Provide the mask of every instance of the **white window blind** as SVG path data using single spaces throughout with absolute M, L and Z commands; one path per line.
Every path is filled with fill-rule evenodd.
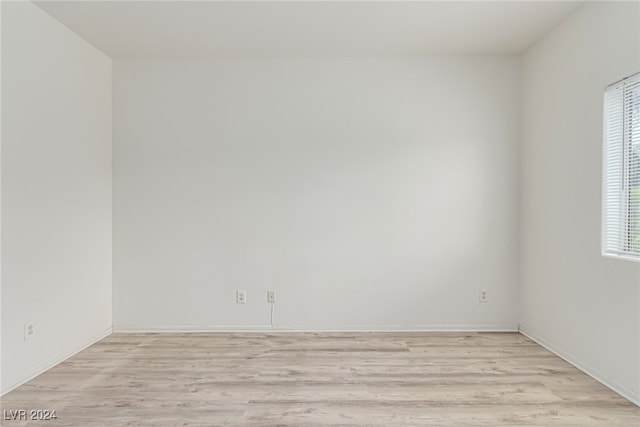
M 640 72 L 606 88 L 604 100 L 603 212 L 603 229 L 602 250 L 604 255 L 620 256 L 640 260 Z

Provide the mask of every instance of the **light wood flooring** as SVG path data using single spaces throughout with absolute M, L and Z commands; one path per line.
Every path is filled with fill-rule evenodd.
M 114 334 L 3 397 L 1 404 L 3 410 L 56 409 L 57 421 L 2 421 L 3 425 L 74 426 L 358 426 L 515 426 L 640 427 L 640 409 L 522 335 L 515 333 L 195 333 L 191 334 Z

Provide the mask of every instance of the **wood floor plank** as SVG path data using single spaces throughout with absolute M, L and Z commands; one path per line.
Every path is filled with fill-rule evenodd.
M 0 403 L 1 410 L 56 409 L 58 417 L 56 421 L 2 420 L 8 426 L 245 426 L 461 426 L 485 426 L 640 427 L 640 409 L 522 335 L 514 333 L 211 333 L 113 334 L 3 397 Z

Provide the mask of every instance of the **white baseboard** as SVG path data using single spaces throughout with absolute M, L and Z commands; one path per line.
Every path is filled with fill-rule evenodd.
M 572 365 L 602 384 L 633 403 L 640 407 L 640 394 L 633 391 L 611 379 L 605 374 L 583 362 L 577 357 L 564 350 L 559 346 L 544 339 L 540 334 L 534 332 L 523 325 L 519 325 L 519 332 L 537 343 Z
M 283 332 L 518 332 L 518 326 L 509 324 L 491 324 L 481 325 L 475 324 L 465 325 L 439 325 L 434 325 L 346 325 L 341 327 L 318 325 L 291 325 L 270 327 L 270 325 L 249 325 L 227 326 L 210 325 L 206 326 L 196 325 L 172 325 L 150 326 L 114 326 L 113 333 L 186 333 L 209 332 Z
M 77 347 L 71 351 L 63 355 L 59 356 L 52 362 L 46 362 L 26 372 L 22 375 L 20 375 L 20 379 L 5 387 L 4 383 L 0 396 L 4 395 L 31 380 L 62 362 L 99 341 L 112 334 L 112 327 L 107 328 L 107 329 L 92 337 L 83 344 Z

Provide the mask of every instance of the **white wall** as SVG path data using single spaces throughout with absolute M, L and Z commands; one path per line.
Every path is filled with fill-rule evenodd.
M 204 61 L 188 60 L 114 60 L 114 329 L 119 330 L 206 329 L 257 329 L 270 327 L 266 289 L 277 289 L 276 326 L 285 329 L 513 329 L 517 328 L 517 149 L 519 133 L 519 59 L 506 58 L 372 59 L 259 59 Z M 248 290 L 247 305 L 235 304 L 236 288 Z M 490 303 L 479 304 L 480 288 L 489 290 Z
M 2 2 L 2 319 L 2 393 L 8 390 L 107 333 L 111 324 L 111 60 L 31 3 L 25 2 Z M 27 342 L 23 338 L 24 322 L 34 322 L 36 335 Z
M 602 117 L 603 90 L 605 86 L 640 70 L 640 3 L 597 3 L 587 4 L 523 56 L 523 126 L 521 206 L 521 270 L 520 321 L 522 330 L 636 402 L 640 402 L 640 263 L 602 258 L 600 250 Z

